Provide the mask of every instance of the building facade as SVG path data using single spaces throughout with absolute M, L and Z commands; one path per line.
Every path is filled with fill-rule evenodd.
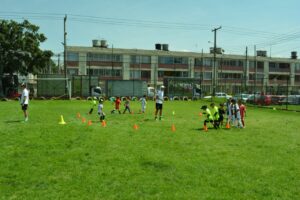
M 97 76 L 102 80 L 145 80 L 150 85 L 155 86 L 163 83 L 164 78 L 170 77 L 193 78 L 199 78 L 202 89 L 208 93 L 213 92 L 213 86 L 218 93 L 220 91 L 230 93 L 251 92 L 262 92 L 276 94 L 280 94 L 288 88 L 289 93 L 300 94 L 300 60 L 295 57 L 291 58 L 270 58 L 265 55 L 259 56 L 216 54 L 215 59 L 213 53 L 180 52 L 170 51 L 166 48 L 162 49 L 149 50 L 135 49 L 124 49 L 101 47 L 86 47 L 68 46 L 66 50 L 67 52 L 67 72 L 69 76 L 74 75 L 88 75 Z

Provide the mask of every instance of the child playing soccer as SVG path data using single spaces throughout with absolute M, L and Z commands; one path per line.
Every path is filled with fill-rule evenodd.
M 114 110 L 111 111 L 112 114 L 116 112 L 114 111 L 116 111 L 120 112 L 118 113 L 121 114 L 120 107 L 121 101 L 120 97 L 117 97 L 115 101 L 115 106 Z
M 124 106 L 125 106 L 125 108 L 123 112 L 124 115 L 127 110 L 128 110 L 129 113 L 131 113 L 130 107 L 130 103 L 129 98 L 126 98 Z
M 103 106 L 104 108 L 103 103 L 103 99 L 100 99 L 99 102 L 98 109 L 98 113 L 100 121 L 101 123 L 105 118 L 105 114 L 103 110 Z
M 88 114 L 91 115 L 93 111 L 95 106 L 96 106 L 96 103 L 97 97 L 93 97 L 93 99 L 91 101 L 91 106 L 90 110 Z
M 242 100 L 238 100 L 239 109 L 240 109 L 241 120 L 243 127 L 244 129 L 245 127 L 245 119 L 246 111 L 246 107 L 242 102 Z
M 224 122 L 224 117 L 225 113 L 224 104 L 222 103 L 220 103 L 219 112 L 219 123 L 221 127 L 222 127 L 224 123 L 223 120 Z
M 236 102 L 236 100 L 232 99 L 232 109 L 233 125 L 236 126 L 238 128 L 243 128 L 243 125 L 241 121 L 241 116 L 239 106 Z
M 211 113 L 213 118 L 213 124 L 215 129 L 219 128 L 219 112 L 218 107 L 214 104 L 216 103 L 211 103 L 210 105 L 211 109 Z
M 141 103 L 141 112 L 144 113 L 145 113 L 146 106 L 147 102 L 146 99 L 146 95 L 145 95 L 140 99 Z
M 206 128 L 206 125 L 208 122 L 213 123 L 213 116 L 211 114 L 211 110 L 210 112 L 209 108 L 205 105 L 200 108 L 204 111 L 203 114 L 206 115 L 206 119 L 204 121 L 204 125 Z

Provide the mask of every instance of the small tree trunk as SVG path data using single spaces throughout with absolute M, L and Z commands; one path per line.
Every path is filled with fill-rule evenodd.
M 0 65 L 0 96 L 1 98 L 4 97 L 3 86 L 2 82 L 3 78 L 3 67 L 1 62 Z

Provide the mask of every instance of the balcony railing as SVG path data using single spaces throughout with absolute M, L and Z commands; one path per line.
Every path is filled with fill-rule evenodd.
M 158 64 L 158 67 L 161 68 L 177 69 L 187 69 L 188 67 L 188 65 L 186 64 Z
M 243 67 L 241 66 L 219 66 L 218 70 L 219 68 L 219 72 L 220 70 L 225 71 L 229 70 L 230 71 L 243 71 Z
M 151 69 L 151 64 L 130 64 L 130 68 L 139 69 L 139 68 L 144 69 Z
M 117 67 L 121 67 L 122 66 L 122 62 L 118 62 L 102 61 L 86 61 L 86 65 L 89 66 L 112 66 L 112 65 Z
M 290 81 L 288 80 L 289 81 L 285 80 L 280 80 L 276 79 L 278 80 L 269 80 L 269 84 L 277 84 L 281 85 L 284 84 L 288 84 L 286 83 L 290 84 Z
M 290 69 L 288 68 L 269 68 L 269 72 L 285 72 L 289 73 L 290 71 Z
M 257 72 L 263 72 L 265 70 L 262 68 L 257 68 Z M 255 68 L 251 68 L 253 67 L 249 68 L 249 72 L 255 72 Z
M 70 67 L 78 67 L 79 65 L 79 61 L 67 61 L 67 66 Z
M 295 73 L 300 74 L 300 69 L 296 69 L 295 72 Z

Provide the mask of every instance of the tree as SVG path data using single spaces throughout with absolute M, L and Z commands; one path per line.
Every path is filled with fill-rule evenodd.
M 39 46 L 43 42 L 47 39 L 43 34 L 38 32 L 39 27 L 30 23 L 29 21 L 25 20 L 23 22 L 19 23 L 15 21 L 0 20 L 0 96 L 3 96 L 3 89 L 2 82 L 4 74 L 8 74 L 12 77 L 13 73 L 18 73 L 22 75 L 26 75 L 30 73 L 36 74 L 46 67 L 50 60 L 53 55 L 52 51 L 44 50 L 46 51 L 41 50 Z

